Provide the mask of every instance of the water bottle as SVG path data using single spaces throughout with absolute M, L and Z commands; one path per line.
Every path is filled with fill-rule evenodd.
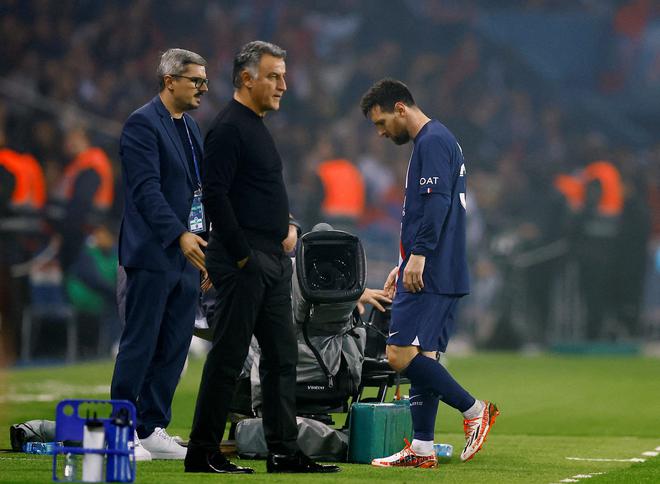
M 451 444 L 435 443 L 434 448 L 435 453 L 438 458 L 451 458 L 453 453 L 453 447 Z
M 86 449 L 96 449 L 100 450 L 105 449 L 105 435 L 104 424 L 96 418 L 96 413 L 93 419 L 87 419 L 83 428 L 83 447 Z M 103 482 L 103 473 L 104 455 L 99 453 L 84 452 L 82 463 L 82 480 L 85 482 Z
M 78 480 L 77 475 L 77 454 L 67 453 L 64 458 L 63 481 L 69 482 Z
M 111 421 L 106 431 L 106 439 L 109 451 L 117 451 L 118 453 L 109 452 L 107 457 L 106 474 L 106 481 L 111 482 L 131 482 L 134 480 L 133 469 L 130 458 L 129 442 L 132 442 L 133 428 L 127 409 L 121 408 Z
M 55 447 L 55 442 L 28 442 L 23 445 L 23 452 L 33 454 L 43 455 L 46 454 L 53 454 Z

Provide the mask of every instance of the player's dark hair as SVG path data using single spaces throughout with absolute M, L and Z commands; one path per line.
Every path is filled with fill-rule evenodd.
M 261 41 L 253 41 L 244 45 L 234 58 L 232 80 L 235 88 L 240 88 L 242 84 L 240 75 L 243 70 L 247 70 L 253 78 L 257 77 L 259 64 L 263 55 L 268 54 L 274 57 L 284 59 L 286 58 L 286 50 L 272 43 Z
M 366 117 L 373 107 L 379 106 L 382 111 L 390 113 L 394 111 L 394 105 L 398 102 L 402 102 L 407 106 L 414 106 L 415 104 L 413 97 L 409 89 L 403 82 L 390 78 L 384 78 L 374 83 L 363 96 L 360 103 L 360 107 L 363 113 Z

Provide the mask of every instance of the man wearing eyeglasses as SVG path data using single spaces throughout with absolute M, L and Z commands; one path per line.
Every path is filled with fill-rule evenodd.
M 120 144 L 125 205 L 119 242 L 119 262 L 126 274 L 125 326 L 122 333 L 111 386 L 111 399 L 126 399 L 136 404 L 138 415 L 135 455 L 137 460 L 166 459 L 184 459 L 186 452 L 165 430 L 170 421 L 172 398 L 187 355 L 194 325 L 194 316 L 200 284 L 200 271 L 206 276 L 203 235 L 207 227 L 201 200 L 202 178 L 201 174 L 202 144 L 200 131 L 195 121 L 185 112 L 198 108 L 202 97 L 208 90 L 204 59 L 196 53 L 181 49 L 170 49 L 163 54 L 157 71 L 160 83 L 160 92 L 148 103 L 130 115 L 123 128 Z

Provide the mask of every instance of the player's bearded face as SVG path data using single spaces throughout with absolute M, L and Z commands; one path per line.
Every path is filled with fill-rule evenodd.
M 398 131 L 394 130 L 389 136 L 390 138 L 395 144 L 400 145 L 406 144 L 410 141 L 410 137 L 408 132 L 404 125 L 404 127 L 399 129 Z
M 406 144 L 410 141 L 410 137 L 408 133 L 404 119 L 392 112 L 385 112 L 377 105 L 372 108 L 370 112 L 370 119 L 374 124 L 379 135 L 391 139 L 395 144 L 400 145 Z

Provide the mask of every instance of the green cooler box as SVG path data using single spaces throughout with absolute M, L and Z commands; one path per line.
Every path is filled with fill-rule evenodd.
M 350 419 L 350 436 L 348 452 L 348 461 L 354 463 L 369 463 L 375 458 L 387 456 L 399 451 L 405 446 L 404 438 L 412 439 L 412 425 L 409 400 L 399 400 L 392 403 L 355 403 L 351 406 Z

